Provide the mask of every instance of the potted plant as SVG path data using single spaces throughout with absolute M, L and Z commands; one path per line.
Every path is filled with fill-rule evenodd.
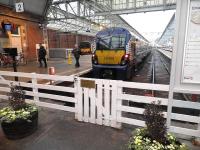
M 145 128 L 136 129 L 136 132 L 132 133 L 134 134 L 130 139 L 128 143 L 128 149 L 133 150 L 188 150 L 187 146 L 186 145 L 179 142 L 172 134 L 168 133 L 167 134 L 166 122 L 166 118 L 165 120 L 159 101 L 157 105 L 155 102 L 152 103 L 146 106 L 144 113 L 144 118 L 146 126 Z
M 28 105 L 25 101 L 25 93 L 20 85 L 15 85 L 11 84 L 10 88 L 10 92 L 8 94 L 9 100 L 9 106 L 5 107 L 4 108 L 0 110 L 0 116 L 1 126 L 4 133 L 7 138 L 11 139 L 15 139 L 22 138 L 29 135 L 34 132 L 37 128 L 38 124 L 38 110 L 36 106 L 29 104 Z

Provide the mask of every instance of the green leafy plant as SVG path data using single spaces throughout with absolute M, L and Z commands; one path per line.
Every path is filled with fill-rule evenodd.
M 29 120 L 34 113 L 37 113 L 38 110 L 36 106 L 29 104 L 28 105 L 25 101 L 25 93 L 20 85 L 15 85 L 11 84 L 10 88 L 10 92 L 8 93 L 9 99 L 8 97 L 9 102 L 9 106 L 5 107 L 4 108 L 0 110 L 0 121 L 1 121 L 5 122 L 10 123 L 16 120 L 24 120 L 31 121 Z
M 146 126 L 146 128 L 136 129 L 136 132 L 134 132 L 128 143 L 128 148 L 131 150 L 188 150 L 187 146 L 185 144 L 181 144 L 172 134 L 168 133 L 167 134 L 167 129 L 165 123 L 166 123 L 166 119 L 165 119 L 161 108 L 160 101 L 157 104 L 154 102 L 146 106 L 144 113 L 144 118 Z
M 26 107 L 18 110 L 14 110 L 10 107 L 6 107 L 0 110 L 0 117 L 1 121 L 3 121 L 9 123 L 10 123 L 16 120 L 25 120 L 30 121 L 29 118 L 34 114 L 32 113 L 36 113 L 38 111 L 36 106 L 30 105 L 26 105 Z
M 12 83 L 11 82 L 10 91 L 8 94 L 9 98 L 9 104 L 14 110 L 18 110 L 26 107 L 25 98 L 25 91 L 23 91 L 21 86 L 19 85 L 15 85 Z
M 136 133 L 134 132 L 133 134 L 136 136 L 132 136 L 129 141 L 128 144 L 128 149 L 133 150 L 189 150 L 185 144 L 182 144 L 178 142 L 176 138 L 172 134 L 168 133 L 165 136 L 167 142 L 165 143 L 161 143 L 156 140 L 153 139 L 149 137 L 147 133 L 148 133 L 147 128 L 143 128 L 139 129 L 136 129 Z
M 150 103 L 152 104 L 147 105 L 145 110 L 144 113 L 145 125 L 146 123 L 148 133 L 151 138 L 156 140 L 157 141 L 162 143 L 166 142 L 166 137 L 165 137 L 167 129 L 165 123 L 166 125 L 166 120 L 162 111 L 160 103 L 162 103 L 159 101 L 157 105 L 155 102 Z

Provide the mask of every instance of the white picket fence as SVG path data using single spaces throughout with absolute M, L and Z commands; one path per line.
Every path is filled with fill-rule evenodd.
M 140 115 L 142 115 L 144 111 L 144 108 L 134 106 L 124 105 L 124 101 L 147 104 L 156 101 L 161 101 L 161 105 L 166 106 L 168 105 L 168 98 L 164 98 L 145 96 L 138 95 L 128 94 L 124 92 L 124 88 L 144 90 L 151 90 L 169 92 L 169 85 L 154 84 L 127 82 L 111 80 L 93 79 L 83 78 L 72 76 L 65 76 L 49 75 L 30 73 L 17 73 L 2 71 L 0 71 L 0 76 L 7 78 L 7 76 L 16 76 L 26 78 L 30 78 L 32 83 L 19 82 L 22 87 L 29 87 L 33 89 L 32 91 L 27 91 L 26 94 L 35 97 L 33 102 L 40 106 L 56 109 L 67 111 L 75 113 L 75 118 L 81 121 L 118 128 L 120 128 L 122 123 L 139 126 L 145 126 L 145 122 L 139 118 L 129 118 L 123 115 L 125 113 L 130 113 Z M 175 113 L 169 113 L 172 120 L 185 122 L 189 122 L 194 124 L 194 128 L 188 127 L 177 124 L 170 125 L 168 128 L 170 132 L 178 133 L 191 136 L 200 137 L 200 117 L 198 116 L 187 115 Z M 185 109 L 190 108 L 200 110 L 200 103 L 173 99 L 173 107 L 177 107 Z M 4 80 L 2 77 L 0 80 L 0 99 L 7 99 L 7 97 L 4 92 L 8 92 L 10 87 L 4 87 L 9 84 L 10 84 L 11 80 Z M 52 80 L 62 82 L 67 81 L 73 84 L 69 87 L 65 87 L 61 86 L 44 84 L 38 83 L 41 79 L 46 80 Z M 39 89 L 44 89 L 49 90 L 66 92 L 74 94 L 74 97 L 64 96 L 53 94 L 41 93 Z M 55 103 L 56 100 L 64 102 L 71 102 L 75 104 L 75 107 L 64 106 L 63 103 L 59 104 Z M 93 87 L 88 87 L 82 84 L 83 81 L 89 84 L 94 84 Z M 43 99 L 50 99 L 54 101 L 43 101 Z M 167 112 L 164 112 L 164 115 L 167 119 Z M 196 95 L 199 92 L 195 91 Z
M 29 101 L 27 102 L 33 102 L 39 106 L 41 106 L 56 109 L 73 112 L 77 112 L 76 103 L 77 105 L 77 99 L 76 99 L 73 97 L 62 96 L 58 95 L 52 94 L 43 93 L 39 92 L 39 89 L 57 91 L 61 91 L 66 92 L 73 93 L 77 92 L 75 87 L 67 87 L 52 85 L 38 83 L 38 81 L 46 80 L 46 82 L 49 81 L 61 81 L 74 82 L 74 77 L 72 76 L 66 76 L 48 75 L 44 74 L 28 73 L 14 72 L 0 71 L 0 76 L 3 76 L 0 81 L 0 89 L 1 93 L 3 92 L 9 92 L 10 90 L 11 89 L 7 86 L 10 85 L 12 83 L 18 85 L 20 84 L 20 86 L 33 89 L 31 90 L 33 91 L 26 91 L 26 95 L 33 96 L 34 101 L 27 100 Z M 41 99 L 43 98 L 48 99 L 52 99 L 56 101 L 70 102 L 75 103 L 75 107 L 70 107 L 52 103 L 42 102 Z M 14 79 L 10 77 L 16 77 L 17 75 L 17 77 L 28 78 L 28 80 L 32 82 L 32 83 L 21 82 L 16 82 L 9 79 Z M 6 93 L 2 94 L 0 96 L 1 99 L 8 99 Z M 5 79 L 8 78 L 7 80 Z

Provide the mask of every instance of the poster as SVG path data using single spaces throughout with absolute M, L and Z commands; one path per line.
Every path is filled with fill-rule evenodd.
M 184 49 L 184 53 L 182 78 L 182 82 L 185 83 L 200 83 L 200 1 L 191 1 L 190 9 L 189 11 L 188 22 L 186 31 L 186 37 Z

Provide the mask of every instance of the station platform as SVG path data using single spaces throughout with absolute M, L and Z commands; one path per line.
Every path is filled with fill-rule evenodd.
M 59 58 L 52 58 L 47 61 L 48 68 L 43 67 L 39 67 L 39 63 L 36 61 L 27 63 L 26 65 L 21 65 L 17 66 L 17 71 L 19 72 L 30 73 L 47 74 L 48 74 L 49 67 L 54 67 L 55 69 L 55 74 L 58 75 L 65 75 L 67 76 L 72 75 L 81 74 L 81 73 L 91 69 L 92 68 L 91 59 L 91 55 L 81 55 L 79 60 L 80 66 L 81 67 L 77 68 L 75 66 L 75 60 L 73 56 L 72 59 L 72 64 L 68 64 L 68 60 L 67 59 Z M 3 71 L 13 71 L 13 67 L 1 67 L 0 70 Z M 26 78 L 20 78 L 19 82 L 20 81 L 26 82 L 29 80 Z
M 127 144 L 133 130 L 138 127 L 134 126 L 128 127 L 124 124 L 122 129 L 118 130 L 113 128 L 104 126 L 100 126 L 95 124 L 79 122 L 74 119 L 74 114 L 60 110 L 51 109 L 49 108 L 39 107 L 39 123 L 38 130 L 32 135 L 22 139 L 18 140 L 10 140 L 6 139 L 0 126 L 0 150 L 63 150 L 119 150 L 127 150 Z M 74 63 L 74 59 L 72 64 L 67 64 L 67 60 L 63 59 L 52 59 L 48 61 L 48 67 L 56 67 L 56 75 L 70 75 L 79 73 L 87 70 L 91 68 L 91 64 L 90 57 L 85 55 L 80 57 L 80 68 L 75 68 Z M 18 71 L 23 72 L 27 72 L 29 73 L 34 72 L 44 74 L 48 74 L 48 68 L 39 68 L 37 62 L 33 62 L 23 66 L 19 66 Z M 183 143 L 187 144 L 190 150 L 199 150 L 199 147 L 193 146 L 190 141 L 180 139 Z M 8 101 L 0 101 L 0 110 Z M 1 68 L 4 70 L 8 71 L 8 70 L 12 71 L 12 68 Z
M 95 125 L 95 124 L 79 122 L 73 119 L 75 114 L 63 111 L 41 107 L 39 109 L 39 119 L 38 128 L 36 132 L 29 136 L 22 139 L 16 140 L 9 140 L 5 137 L 0 126 L 0 150 L 128 150 L 127 144 L 133 130 L 138 127 L 133 127 L 126 126 L 121 129 L 115 129 L 110 127 Z M 179 139 L 180 141 L 184 143 L 188 146 L 189 150 L 199 150 L 199 147 L 192 145 L 190 141 Z M 5 101 L 0 103 L 0 109 L 6 103 Z
M 172 59 L 172 52 L 171 51 L 167 51 L 162 49 L 156 49 L 167 57 L 167 58 Z
M 119 130 L 112 128 L 88 123 L 84 123 L 74 120 L 74 114 L 68 112 L 57 110 L 45 108 L 39 108 L 39 117 L 38 128 L 36 132 L 29 136 L 22 139 L 16 140 L 8 140 L 4 135 L 0 126 L 0 150 L 127 150 L 127 143 L 130 136 L 132 130 L 128 129 Z M 1 103 L 0 106 L 1 109 Z

